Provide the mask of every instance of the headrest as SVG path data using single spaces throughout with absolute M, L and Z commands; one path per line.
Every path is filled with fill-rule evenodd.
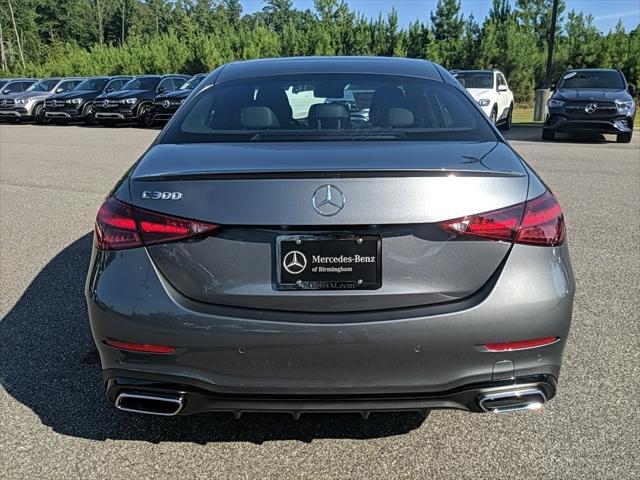
M 312 105 L 309 110 L 309 118 L 326 119 L 350 119 L 350 114 L 348 109 L 341 103 L 323 103 Z
M 410 110 L 403 108 L 395 107 L 391 107 L 387 112 L 387 123 L 389 127 L 411 127 L 414 123 L 414 115 Z
M 278 128 L 280 124 L 274 112 L 270 108 L 262 106 L 253 106 L 249 107 L 241 108 L 240 123 L 243 128 L 254 129 L 263 129 Z

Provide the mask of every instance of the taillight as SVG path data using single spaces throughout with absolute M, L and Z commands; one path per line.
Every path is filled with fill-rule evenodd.
M 447 232 L 466 236 L 508 241 L 523 244 L 543 246 L 559 246 L 565 241 L 565 233 L 564 220 L 561 208 L 554 196 L 548 191 L 542 195 L 529 201 L 506 208 L 445 221 L 438 224 Z
M 102 205 L 97 215 L 95 229 L 95 239 L 96 247 L 101 250 L 111 250 L 132 248 L 174 241 L 196 236 L 217 229 L 217 225 L 180 218 L 170 216 L 137 208 L 110 197 Z

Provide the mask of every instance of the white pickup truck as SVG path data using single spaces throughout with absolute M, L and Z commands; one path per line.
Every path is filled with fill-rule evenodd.
M 452 75 L 462 84 L 478 103 L 482 109 L 492 121 L 495 125 L 504 130 L 508 130 L 511 126 L 514 101 L 514 97 L 502 72 L 495 70 L 451 70 Z

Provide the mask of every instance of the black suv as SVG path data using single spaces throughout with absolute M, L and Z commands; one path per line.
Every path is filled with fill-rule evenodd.
M 80 120 L 92 125 L 95 121 L 94 115 L 95 111 L 94 103 L 96 98 L 102 94 L 110 93 L 118 90 L 131 80 L 132 76 L 117 76 L 111 77 L 106 76 L 102 77 L 90 77 L 78 85 L 74 90 L 49 97 L 45 102 L 45 116 L 50 119 L 58 122 L 65 123 L 71 120 Z
M 607 69 L 571 69 L 563 74 L 547 104 L 547 113 L 543 128 L 542 136 L 543 140 L 554 140 L 556 132 L 590 132 L 617 135 L 617 143 L 630 143 L 632 136 L 636 107 L 633 96 L 636 88 L 628 84 L 621 70 Z
M 153 122 L 153 102 L 156 96 L 161 93 L 177 90 L 190 78 L 185 75 L 167 74 L 169 75 L 141 75 L 134 78 L 124 85 L 121 90 L 100 96 L 95 100 L 95 117 L 100 123 L 108 125 L 117 123 L 135 121 L 142 126 L 151 126 Z
M 177 90 L 163 93 L 157 96 L 154 101 L 154 121 L 168 121 L 190 94 L 201 82 L 209 74 L 197 74 L 186 82 Z

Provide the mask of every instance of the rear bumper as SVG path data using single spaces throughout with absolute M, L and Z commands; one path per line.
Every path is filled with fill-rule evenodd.
M 466 385 L 453 390 L 440 392 L 400 394 L 330 395 L 257 395 L 221 394 L 211 390 L 211 386 L 193 379 L 140 373 L 132 376 L 130 372 L 115 370 L 105 370 L 103 374 L 106 384 L 107 399 L 117 405 L 120 394 L 139 395 L 164 398 L 179 399 L 182 407 L 176 409 L 172 414 L 183 415 L 205 412 L 224 411 L 233 412 L 236 417 L 247 412 L 275 412 L 290 413 L 296 418 L 302 413 L 358 412 L 365 418 L 372 412 L 391 411 L 416 411 L 423 412 L 433 409 L 455 409 L 473 412 L 495 411 L 486 405 L 485 400 L 497 396 L 503 396 L 510 392 L 521 392 L 535 390 L 540 392 L 540 405 L 552 399 L 556 392 L 556 379 L 549 375 L 523 377 L 510 381 Z M 121 377 L 122 373 L 128 377 Z M 520 408 L 524 410 L 532 408 Z
M 86 294 L 92 331 L 100 355 L 105 378 L 113 388 L 119 378 L 158 382 L 201 389 L 205 398 L 197 400 L 195 411 L 206 409 L 233 410 L 233 403 L 240 403 L 239 410 L 266 409 L 265 396 L 282 395 L 285 402 L 331 395 L 341 397 L 325 408 L 332 410 L 416 409 L 441 407 L 474 409 L 468 393 L 459 398 L 459 393 L 509 384 L 534 376 L 558 378 L 563 351 L 571 322 L 574 283 L 566 245 L 556 248 L 518 246 L 514 247 L 499 277 L 488 295 L 476 304 L 461 304 L 460 311 L 439 312 L 428 307 L 339 314 L 300 314 L 207 305 L 187 299 L 173 289 L 152 264 L 145 249 L 94 253 L 86 287 Z M 477 346 L 489 343 L 548 337 L 557 336 L 561 341 L 541 348 L 508 352 L 486 352 Z M 177 347 L 174 353 L 162 355 L 124 351 L 105 345 L 106 339 Z M 353 408 L 341 403 L 354 396 L 369 398 L 367 405 L 354 404 Z M 249 398 L 258 403 L 251 409 L 241 403 Z M 301 410 L 272 403 L 279 410 Z M 314 410 L 323 408 L 319 403 L 310 403 Z M 227 403 L 216 403 L 221 395 Z

